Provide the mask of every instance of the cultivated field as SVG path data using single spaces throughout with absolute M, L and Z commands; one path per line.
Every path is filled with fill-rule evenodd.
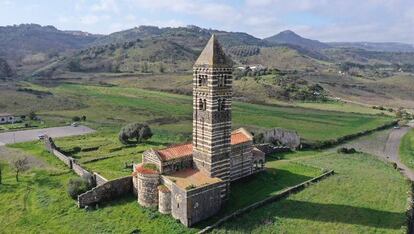
M 335 169 L 336 174 L 284 200 L 246 214 L 241 217 L 227 223 L 214 233 L 348 233 L 405 233 L 405 213 L 407 205 L 407 195 L 410 187 L 401 174 L 385 163 L 376 159 L 372 156 L 363 154 L 345 155 L 339 155 L 335 153 L 320 156 L 316 153 L 307 159 L 304 159 L 300 162 L 309 165 Z

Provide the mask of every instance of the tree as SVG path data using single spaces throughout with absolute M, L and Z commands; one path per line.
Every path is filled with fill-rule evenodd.
M 130 139 L 136 139 L 136 142 L 139 143 L 152 137 L 152 132 L 150 128 L 147 124 L 134 123 L 130 124 L 129 124 L 122 128 L 119 134 L 119 138 L 120 142 L 124 144 L 128 144 L 132 143 Z
M 84 114 L 81 118 L 81 121 L 86 121 L 86 116 Z
M 29 119 L 31 120 L 35 120 L 35 119 L 37 116 L 35 112 L 33 111 L 32 110 L 29 114 Z
M 80 60 L 78 59 L 74 59 L 70 61 L 68 65 L 68 67 L 69 71 L 74 72 L 79 72 L 83 69 L 81 69 Z
M 26 157 L 22 159 L 18 159 L 13 162 L 13 167 L 16 173 L 16 181 L 19 182 L 19 173 L 22 172 L 26 171 L 29 168 L 28 163 L 28 158 Z

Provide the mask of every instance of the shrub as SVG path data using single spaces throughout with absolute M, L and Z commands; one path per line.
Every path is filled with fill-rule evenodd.
M 71 119 L 75 122 L 77 122 L 81 120 L 82 119 L 78 116 L 75 116 Z
M 354 148 L 348 148 L 342 147 L 337 149 L 337 153 L 346 154 L 353 154 L 357 152 Z
M 29 119 L 31 120 L 35 120 L 37 116 L 35 112 L 33 111 L 32 110 L 29 114 Z
M 143 168 L 155 171 L 158 171 L 158 169 L 156 165 L 151 163 L 147 163 L 143 165 Z
M 187 190 L 190 190 L 195 188 L 197 187 L 193 184 L 188 185 L 185 189 Z
M 72 178 L 74 179 L 70 179 L 68 184 L 67 191 L 70 196 L 74 199 L 77 199 L 78 195 L 79 195 L 91 189 L 90 182 L 85 178 Z

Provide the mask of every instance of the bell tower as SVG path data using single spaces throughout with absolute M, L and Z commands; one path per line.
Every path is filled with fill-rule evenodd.
M 217 177 L 225 181 L 229 181 L 230 177 L 231 130 L 232 81 L 232 69 L 233 62 L 225 54 L 222 48 L 213 34 L 206 46 L 195 63 L 193 69 L 193 160 L 196 168 L 205 172 L 211 177 Z

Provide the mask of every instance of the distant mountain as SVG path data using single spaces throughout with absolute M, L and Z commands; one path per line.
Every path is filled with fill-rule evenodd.
M 52 77 L 56 73 L 69 71 L 84 72 L 131 72 L 156 73 L 190 71 L 193 63 L 212 34 L 216 35 L 225 52 L 239 65 L 246 65 L 259 64 L 269 67 L 284 70 L 313 71 L 330 69 L 344 63 L 383 66 L 389 66 L 395 63 L 403 65 L 413 63 L 414 53 L 405 53 L 377 52 L 356 48 L 336 47 L 314 40 L 304 38 L 291 31 L 285 31 L 267 39 L 260 39 L 243 32 L 228 32 L 219 30 L 207 29 L 194 26 L 171 28 L 172 27 L 161 28 L 153 26 L 141 26 L 107 35 L 100 36 L 74 31 L 68 32 L 56 30 L 66 35 L 56 42 L 62 43 L 68 36 L 85 38 L 89 40 L 71 47 L 74 53 L 67 53 L 63 56 L 50 58 L 48 62 L 31 70 L 35 75 Z M 26 56 L 23 61 L 45 61 L 41 55 Z M 46 31 L 56 32 L 55 28 L 42 27 Z
M 294 32 L 290 30 L 287 30 L 275 35 L 264 39 L 264 40 L 268 42 L 280 44 L 284 44 L 300 46 L 307 49 L 313 50 L 317 50 L 326 49 L 330 47 L 329 45 L 316 40 L 307 39 L 300 36 Z
M 52 26 L 42 26 L 35 24 L 22 24 L 19 25 L 0 27 L 0 56 L 9 60 L 19 63 L 26 56 L 41 53 L 45 54 L 45 56 L 54 55 L 54 54 L 70 50 L 77 50 L 85 47 L 101 36 L 77 31 L 61 31 Z
M 332 42 L 327 44 L 331 45 L 332 47 L 341 48 L 354 48 L 361 49 L 369 51 L 390 52 L 414 52 L 414 46 L 409 44 L 401 43 L 396 43 L 392 42 L 386 43 L 361 42 Z

